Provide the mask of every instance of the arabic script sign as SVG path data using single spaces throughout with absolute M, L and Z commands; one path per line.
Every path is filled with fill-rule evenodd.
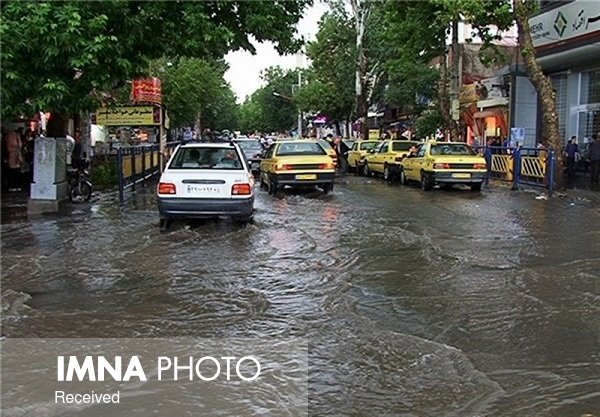
M 134 80 L 132 86 L 132 93 L 134 102 L 147 102 L 160 104 L 162 102 L 161 87 L 161 80 L 157 78 L 153 77 L 151 78 Z
M 137 126 L 160 125 L 161 120 L 160 115 L 160 108 L 151 106 L 121 106 L 123 107 L 107 108 L 98 108 L 96 114 L 96 124 L 108 126 Z
M 534 47 L 539 47 L 565 41 L 595 32 L 600 32 L 600 1 L 595 0 L 589 1 L 584 0 L 580 1 L 566 2 L 563 6 L 541 13 L 529 19 L 530 30 Z

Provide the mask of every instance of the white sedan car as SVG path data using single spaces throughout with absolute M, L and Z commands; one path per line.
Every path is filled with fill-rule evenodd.
M 158 205 L 161 227 L 168 227 L 172 218 L 201 218 L 227 216 L 245 223 L 252 220 L 254 208 L 254 180 L 242 152 L 237 145 L 230 143 L 188 143 L 178 147 L 170 159 L 160 179 L 157 189 Z

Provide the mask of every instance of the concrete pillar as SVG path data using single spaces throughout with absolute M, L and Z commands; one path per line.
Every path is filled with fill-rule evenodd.
M 34 172 L 33 181 L 31 188 L 28 210 L 29 214 L 35 214 L 47 212 L 58 212 L 61 204 L 67 198 L 68 188 L 66 169 L 66 138 L 57 138 L 39 137 L 35 139 L 34 150 Z

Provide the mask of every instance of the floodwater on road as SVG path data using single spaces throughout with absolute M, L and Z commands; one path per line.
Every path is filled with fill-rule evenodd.
M 16 300 L 2 326 L 5 337 L 301 337 L 309 341 L 309 415 L 378 416 L 600 416 L 600 211 L 594 205 L 562 199 L 537 201 L 532 194 L 493 188 L 476 194 L 466 190 L 421 190 L 379 180 L 342 176 L 332 194 L 287 191 L 274 198 L 259 190 L 255 223 L 244 228 L 228 221 L 176 222 L 167 233 L 160 233 L 152 186 L 136 195 L 122 212 L 114 202 L 100 202 L 65 217 L 2 224 L 2 290 Z

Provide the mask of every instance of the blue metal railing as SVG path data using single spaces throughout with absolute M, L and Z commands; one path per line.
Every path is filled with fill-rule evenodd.
M 544 188 L 551 195 L 555 187 L 556 158 L 554 150 L 550 149 L 526 148 L 521 147 L 517 148 L 492 146 L 493 147 L 481 147 L 475 148 L 485 157 L 488 170 L 488 174 L 486 180 L 487 185 L 490 178 L 498 180 L 510 182 L 513 189 L 518 189 L 520 185 L 525 185 Z
M 161 163 L 160 146 L 156 144 L 154 145 L 144 145 L 128 147 L 122 147 L 117 150 L 117 168 L 119 191 L 119 201 L 122 205 L 124 201 L 124 194 L 127 189 L 135 190 L 135 185 L 141 183 L 146 180 L 161 172 Z M 181 142 L 168 142 L 165 147 L 162 158 L 163 164 L 167 162 L 172 152 Z

